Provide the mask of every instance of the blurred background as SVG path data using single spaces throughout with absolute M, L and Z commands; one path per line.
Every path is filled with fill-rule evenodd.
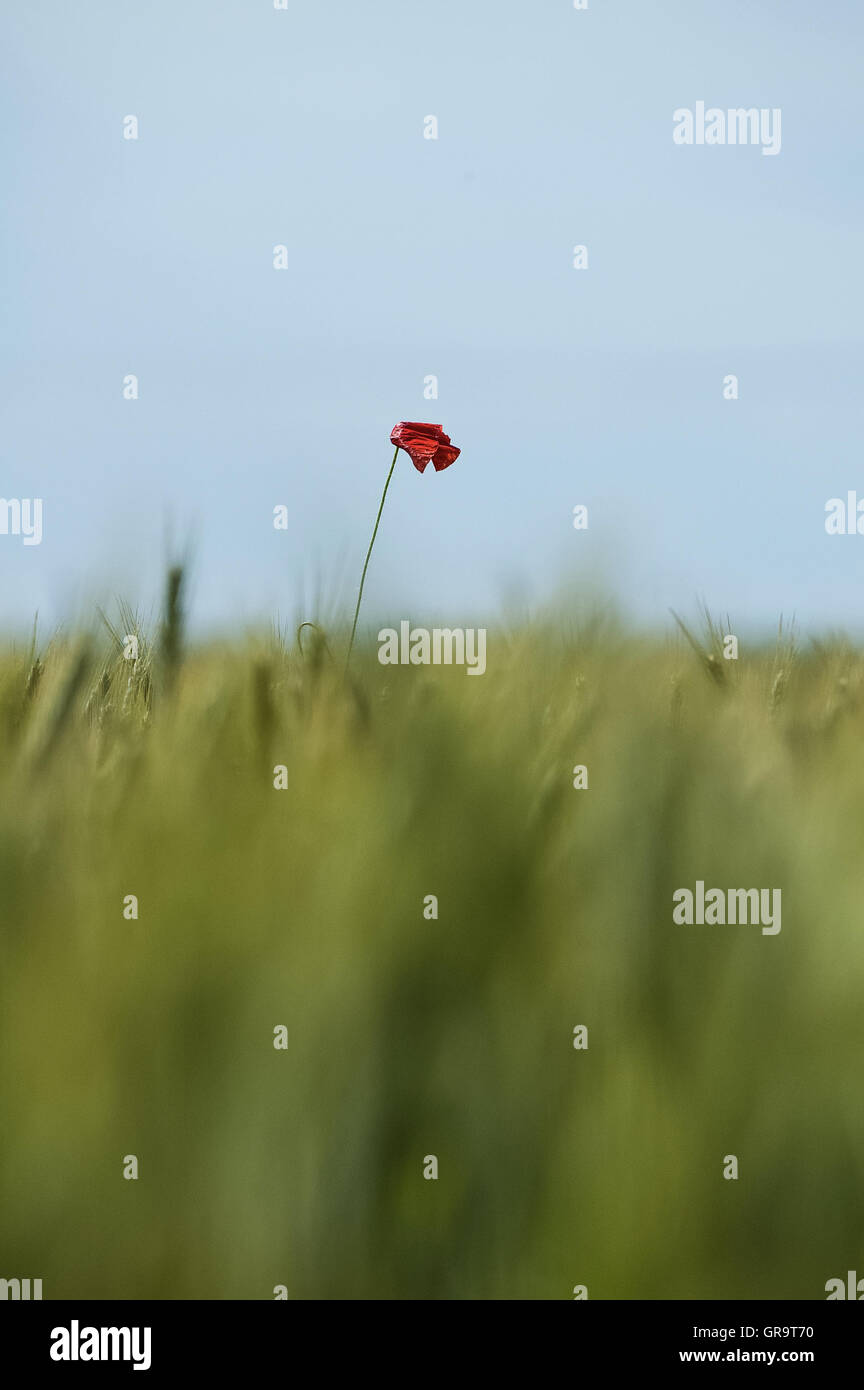
M 23 659 L 0 659 L 0 1259 L 3 1277 L 42 1277 L 45 1298 L 270 1298 L 281 1284 L 291 1298 L 570 1299 L 581 1284 L 591 1299 L 824 1299 L 826 1281 L 861 1267 L 864 1232 L 862 868 L 864 663 L 845 646 L 746 654 L 713 677 L 687 644 L 647 644 L 600 619 L 490 632 L 490 668 L 474 680 L 461 668 L 379 667 L 373 648 L 359 649 L 351 682 L 314 642 L 300 654 L 267 637 L 191 653 L 173 669 L 146 645 L 136 672 L 116 652 L 50 648 L 36 677 Z M 673 892 L 700 879 L 708 886 L 782 889 L 782 931 L 767 937 L 758 925 L 674 926 Z M 588 790 L 573 790 L 574 764 L 588 767 Z M 126 1156 L 138 1157 L 138 1181 L 123 1179 Z M 738 1157 L 738 1181 L 723 1178 L 728 1154 Z M 138 919 L 123 917 L 126 895 L 137 895 Z M 438 1159 L 438 1180 L 423 1178 L 428 1156 Z M 274 766 L 285 766 L 285 790 L 273 788 Z M 587 1049 L 573 1048 L 576 1027 L 587 1028 Z
M 389 462 L 388 432 L 399 418 L 440 421 L 464 451 L 457 467 L 436 478 L 398 468 L 368 585 L 369 617 L 419 615 L 434 605 L 486 616 L 507 601 L 538 605 L 562 577 L 600 580 L 643 623 L 700 595 L 755 628 L 795 611 L 803 622 L 859 627 L 857 545 L 824 533 L 825 500 L 860 486 L 862 347 L 861 6 L 849 0 L 818 8 L 808 0 L 669 0 L 661 6 L 596 0 L 580 12 L 567 0 L 384 0 L 273 7 L 271 0 L 154 0 L 147 5 L 33 3 L 3 6 L 2 150 L 9 209 L 4 235 L 2 496 L 44 498 L 43 545 L 0 539 L 0 622 L 66 619 L 115 590 L 145 602 L 160 585 L 169 532 L 196 545 L 194 622 L 204 628 L 271 615 L 322 583 L 335 604 L 350 599 Z M 782 152 L 769 158 L 753 147 L 683 148 L 672 144 L 673 110 L 697 103 L 782 108 Z M 590 531 L 572 531 L 575 504 L 590 506 Z M 288 505 L 289 531 L 273 531 L 272 508 Z M 574 244 L 588 246 L 589 270 L 572 269 Z M 722 399 L 727 373 L 739 376 L 740 400 Z M 138 375 L 140 399 L 123 400 L 123 378 Z M 138 117 L 139 140 L 123 140 L 123 118 Z M 287 247 L 287 270 L 272 269 L 275 245 Z M 438 140 L 422 138 L 428 114 L 438 117 Z M 423 399 L 426 376 L 438 377 L 438 400 Z

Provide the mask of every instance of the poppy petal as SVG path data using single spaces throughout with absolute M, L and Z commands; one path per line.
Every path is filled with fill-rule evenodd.
M 409 422 L 403 421 L 394 426 L 390 437 L 393 444 L 406 451 L 421 475 L 431 460 L 436 471 L 440 471 L 449 466 L 459 456 L 460 450 L 451 445 L 449 436 L 445 433 L 440 425 L 421 422 Z

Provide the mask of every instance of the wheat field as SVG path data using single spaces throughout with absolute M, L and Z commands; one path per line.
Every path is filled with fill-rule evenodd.
M 864 1240 L 864 1109 L 862 1097 L 864 659 L 839 636 L 820 642 L 788 635 L 724 661 L 715 624 L 641 635 L 602 613 L 490 627 L 488 671 L 480 680 L 457 668 L 381 667 L 373 632 L 360 633 L 348 677 L 343 677 L 344 629 L 266 630 L 196 645 L 183 637 L 181 571 L 169 579 L 164 621 L 147 633 L 129 608 L 80 633 L 4 647 L 0 656 L 0 1113 L 0 1274 L 43 1279 L 45 1298 L 270 1299 L 281 1286 L 291 1299 L 571 1299 L 578 1285 L 593 1299 L 823 1299 L 826 1280 L 856 1266 Z M 769 937 L 753 925 L 674 925 L 671 895 L 694 882 L 783 888 L 783 931 Z M 738 1157 L 738 1180 L 723 1179 L 726 1156 Z M 122 654 L 128 633 L 140 639 L 137 660 Z M 575 765 L 587 768 L 588 788 L 573 788 Z

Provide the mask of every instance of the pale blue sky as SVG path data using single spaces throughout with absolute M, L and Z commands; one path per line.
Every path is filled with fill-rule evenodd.
M 167 524 L 195 541 L 194 616 L 202 627 L 311 610 L 316 585 L 349 608 L 391 456 L 388 434 L 397 419 L 440 421 L 464 454 L 447 472 L 420 476 L 401 455 L 367 582 L 367 619 L 490 617 L 514 593 L 537 605 L 562 582 L 601 583 L 640 620 L 666 622 L 668 606 L 691 613 L 698 595 L 745 626 L 796 613 L 804 628 L 857 625 L 864 610 L 864 538 L 825 535 L 824 501 L 864 485 L 862 453 L 862 173 L 864 9 L 856 0 L 663 0 L 593 0 L 579 13 L 568 0 L 292 1 L 283 13 L 268 0 L 3 1 L 2 149 L 8 207 L 4 231 L 2 496 L 44 498 L 44 541 L 36 548 L 0 535 L 0 625 L 56 621 L 119 590 L 148 608 L 158 592 Z M 749 147 L 681 148 L 672 143 L 673 110 L 707 104 L 782 108 L 782 153 L 772 159 Z M 572 531 L 572 507 L 589 505 L 590 532 Z M 588 244 L 590 270 L 572 270 L 573 244 Z M 289 532 L 272 530 L 274 504 L 289 505 Z M 722 400 L 725 373 L 740 376 L 740 400 Z M 140 400 L 123 401 L 122 378 L 139 375 Z M 272 270 L 275 243 L 289 247 L 289 270 Z M 138 142 L 121 139 L 126 114 L 140 119 Z M 439 400 L 423 401 L 425 374 L 439 376 Z M 439 140 L 422 139 L 425 115 L 438 116 Z

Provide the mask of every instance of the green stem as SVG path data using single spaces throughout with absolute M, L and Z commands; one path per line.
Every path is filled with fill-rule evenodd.
M 345 669 L 347 671 L 353 647 L 365 580 L 370 558 L 376 537 L 388 489 L 395 467 L 399 451 L 399 446 L 397 446 L 383 492 L 374 528 L 363 568 L 355 611 L 350 641 L 346 658 Z

